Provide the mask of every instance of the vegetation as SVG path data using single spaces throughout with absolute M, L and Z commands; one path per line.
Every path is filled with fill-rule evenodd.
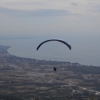
M 99 95 L 100 89 L 100 67 L 94 66 L 89 66 L 83 65 L 76 63 L 65 62 L 49 61 L 41 60 L 26 58 L 17 57 L 8 53 L 5 49 L 3 52 L 0 52 L 0 100 L 87 100 L 95 98 L 95 100 L 100 100 L 100 93 Z M 53 71 L 53 67 L 57 67 L 57 71 L 55 72 Z M 3 47 L 6 49 L 7 49 L 7 47 Z

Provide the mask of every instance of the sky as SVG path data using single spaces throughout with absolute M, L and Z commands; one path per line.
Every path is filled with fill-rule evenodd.
M 84 62 L 85 64 L 85 61 L 89 62 L 89 61 L 93 64 L 94 62 L 96 66 L 97 65 L 100 65 L 100 60 L 99 62 L 100 56 L 100 38 L 99 40 L 100 34 L 100 0 L 0 0 L 0 38 L 5 37 L 24 37 L 39 36 L 41 39 L 41 36 L 49 36 L 58 38 L 67 39 L 72 46 L 73 53 L 71 53 L 75 56 L 70 56 L 75 59 L 77 55 L 79 57 L 77 61 L 85 59 Z M 90 61 L 90 59 L 91 59 L 93 60 Z
M 100 0 L 82 0 L 84 1 L 76 0 L 0 0 L 0 34 L 7 35 L 49 35 L 65 35 L 67 36 L 72 34 L 73 35 L 78 35 L 82 36 L 87 35 L 85 36 L 93 35 L 91 36 L 98 35 L 99 35 L 100 30 L 99 25 L 100 27 Z

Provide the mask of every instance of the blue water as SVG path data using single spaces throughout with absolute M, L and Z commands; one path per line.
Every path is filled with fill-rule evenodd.
M 81 64 L 87 65 L 91 65 L 100 66 L 100 52 L 99 54 L 100 48 L 97 49 L 97 48 L 99 44 L 96 43 L 92 41 L 93 40 L 87 41 L 87 40 L 83 42 L 80 38 L 80 40 L 73 40 L 73 41 L 70 39 L 68 40 L 72 47 L 72 50 L 69 50 L 64 44 L 57 42 L 49 42 L 45 44 L 37 51 L 36 50 L 36 49 L 40 42 L 44 41 L 46 39 L 50 39 L 45 37 L 42 38 L 38 37 L 32 37 L 34 38 L 21 39 L 23 38 L 19 39 L 18 38 L 16 39 L 0 39 L 0 45 L 10 46 L 12 47 L 8 49 L 8 50 L 10 54 L 15 55 L 21 57 L 32 58 L 44 60 L 53 60 L 62 61 L 66 61 L 74 63 L 77 62 Z

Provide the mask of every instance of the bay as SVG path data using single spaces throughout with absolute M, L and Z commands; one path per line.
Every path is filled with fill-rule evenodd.
M 100 49 L 95 49 L 97 45 L 92 45 L 91 43 L 87 43 L 87 41 L 83 42 L 77 42 L 79 41 L 74 42 L 69 39 L 69 41 L 72 47 L 72 51 L 65 47 L 67 46 L 60 44 L 62 43 L 54 42 L 50 42 L 46 44 L 45 44 L 37 51 L 36 49 L 38 45 L 46 39 L 48 38 L 44 37 L 46 38 L 42 37 L 44 38 L 36 37 L 32 37 L 34 38 L 22 38 L 6 39 L 0 39 L 0 45 L 9 46 L 10 46 L 12 47 L 8 49 L 8 52 L 13 55 L 20 56 L 18 57 L 32 58 L 41 60 L 45 60 L 60 61 L 65 61 L 73 63 L 77 63 L 76 62 L 84 65 L 88 65 L 99 66 L 100 64 L 100 60 L 99 62 L 100 56 L 99 51 Z

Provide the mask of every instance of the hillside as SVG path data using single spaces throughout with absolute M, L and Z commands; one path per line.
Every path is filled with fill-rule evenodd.
M 92 66 L 82 65 L 78 63 L 63 62 L 53 61 L 40 60 L 27 58 L 18 57 L 10 54 L 6 50 L 10 47 L 8 46 L 0 46 L 0 91 L 0 99 L 9 100 L 88 100 L 93 97 L 95 100 L 99 100 L 100 98 L 100 67 L 96 66 Z M 56 72 L 52 71 L 54 67 L 58 68 Z M 6 99 L 9 98 L 11 99 Z

